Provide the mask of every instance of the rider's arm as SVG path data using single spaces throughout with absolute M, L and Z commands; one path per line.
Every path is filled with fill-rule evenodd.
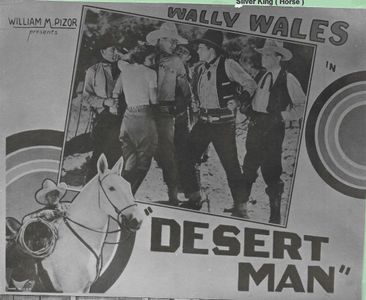
M 22 223 L 24 223 L 31 219 L 35 219 L 40 218 L 47 220 L 51 220 L 51 219 L 55 218 L 55 211 L 51 209 L 46 209 L 42 208 L 27 215 L 23 217 Z

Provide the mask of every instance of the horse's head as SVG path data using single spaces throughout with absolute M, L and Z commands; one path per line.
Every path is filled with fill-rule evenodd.
M 98 198 L 100 208 L 104 210 L 108 215 L 117 220 L 120 225 L 126 226 L 129 230 L 134 231 L 138 230 L 142 224 L 143 216 L 138 209 L 131 191 L 130 184 L 120 175 L 123 167 L 123 160 L 122 156 L 111 170 L 108 169 L 108 161 L 103 153 L 99 158 L 97 163 L 98 175 Z

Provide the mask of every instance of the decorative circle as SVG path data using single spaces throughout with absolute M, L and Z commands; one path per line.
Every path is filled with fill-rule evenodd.
M 39 209 L 39 205 L 32 199 L 34 195 L 34 191 L 47 177 L 57 182 L 57 176 L 59 168 L 62 144 L 63 144 L 63 133 L 59 131 L 47 130 L 32 130 L 15 134 L 6 138 L 6 199 L 7 211 L 12 211 L 17 214 L 16 217 L 20 218 L 34 210 Z M 98 278 L 91 287 L 90 293 L 105 293 L 116 281 L 120 277 L 128 263 L 134 247 L 136 234 L 124 229 L 119 235 L 117 243 L 109 261 Z M 65 195 L 71 199 L 76 195 L 74 191 L 70 191 Z
M 319 95 L 311 109 L 307 120 L 306 129 L 306 144 L 308 153 L 313 166 L 323 180 L 334 189 L 348 196 L 362 199 L 366 199 L 366 137 L 365 133 L 366 123 L 366 71 L 352 73 L 340 78 L 332 83 Z
M 352 146 L 353 143 L 356 143 L 361 149 L 366 149 L 366 134 L 357 134 L 360 128 L 366 129 L 366 104 L 363 104 L 356 108 L 358 109 L 353 109 L 345 116 L 339 129 L 339 134 L 340 146 L 344 154 L 352 161 L 366 168 L 366 156 L 365 152 L 359 151 Z

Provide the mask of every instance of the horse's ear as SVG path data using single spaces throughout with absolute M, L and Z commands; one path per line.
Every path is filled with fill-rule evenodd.
M 124 163 L 124 160 L 122 156 L 121 157 L 116 163 L 112 169 L 112 172 L 117 174 L 120 175 L 121 175 Z
M 108 169 L 108 163 L 105 155 L 103 154 L 101 154 L 98 160 L 97 165 L 98 173 L 99 175 L 103 175 Z

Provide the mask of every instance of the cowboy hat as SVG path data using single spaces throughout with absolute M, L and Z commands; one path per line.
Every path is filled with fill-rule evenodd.
M 282 56 L 281 60 L 283 61 L 287 61 L 291 59 L 293 55 L 292 55 L 291 51 L 285 48 L 284 49 L 283 43 L 284 42 L 272 39 L 266 39 L 265 43 L 263 47 L 259 49 L 257 48 L 254 49 L 261 54 L 271 52 L 275 52 L 281 55 Z
M 209 29 L 203 34 L 203 36 L 199 39 L 197 39 L 193 42 L 197 43 L 201 43 L 213 48 L 218 51 L 224 52 L 223 47 L 222 49 L 223 41 L 224 37 L 223 32 L 217 30 Z
M 174 23 L 163 23 L 160 28 L 160 29 L 153 31 L 148 34 L 147 33 L 146 40 L 147 42 L 152 45 L 156 45 L 158 40 L 162 38 L 168 38 L 175 39 L 177 40 L 179 44 L 187 44 L 188 42 L 187 40 L 180 36 L 179 35 L 176 27 Z
M 37 191 L 35 197 L 37 202 L 40 204 L 47 206 L 53 206 L 55 205 L 62 199 L 66 192 L 67 187 L 65 183 L 61 183 L 57 186 L 51 179 L 47 179 L 43 181 L 42 188 Z M 50 198 L 51 194 L 55 198 Z
M 123 54 L 124 54 L 128 53 L 128 49 L 125 48 L 122 43 L 115 38 L 112 33 L 108 32 L 98 37 L 100 38 L 98 38 L 95 42 L 94 49 L 95 55 L 99 56 L 100 52 L 100 50 L 106 49 L 110 47 L 114 47 Z

